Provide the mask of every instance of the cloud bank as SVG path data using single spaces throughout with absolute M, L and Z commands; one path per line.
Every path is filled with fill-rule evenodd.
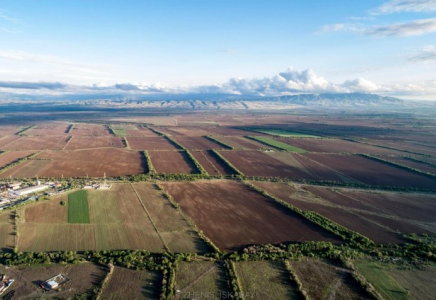
M 229 95 L 252 96 L 277 96 L 304 93 L 351 93 L 355 92 L 366 93 L 376 93 L 394 95 L 422 95 L 431 94 L 436 95 L 436 80 L 432 81 L 417 83 L 386 85 L 380 85 L 363 78 L 359 78 L 347 80 L 342 83 L 333 83 L 318 75 L 311 69 L 301 71 L 288 68 L 287 70 L 270 77 L 248 79 L 244 78 L 233 78 L 222 84 L 199 86 L 183 86 L 169 87 L 158 84 L 130 83 L 120 83 L 108 85 L 101 83 L 90 85 L 74 85 L 57 82 L 20 82 L 0 81 L 0 91 L 19 94 L 56 95 L 73 95 L 77 94 L 86 95 L 150 95 L 157 94 L 180 95 Z

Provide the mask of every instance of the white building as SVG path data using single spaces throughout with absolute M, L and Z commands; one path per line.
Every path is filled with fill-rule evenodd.
M 39 185 L 35 186 L 29 187 L 22 189 L 10 191 L 10 193 L 14 194 L 18 196 L 22 196 L 38 192 L 45 190 L 49 188 L 49 186 L 45 185 Z

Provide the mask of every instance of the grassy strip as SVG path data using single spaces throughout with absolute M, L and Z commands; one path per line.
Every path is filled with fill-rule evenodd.
M 153 165 L 150 157 L 147 150 L 144 150 L 143 153 L 146 159 L 147 163 L 148 170 L 150 174 L 155 174 L 156 172 L 156 171 Z
M 298 153 L 303 153 L 307 152 L 306 150 L 296 147 L 287 144 L 279 141 L 274 140 L 268 137 L 258 136 L 246 136 L 246 138 L 251 139 L 266 145 L 271 146 L 277 149 L 282 150 Z
M 233 261 L 229 260 L 225 260 L 224 263 L 225 268 L 227 275 L 229 279 L 229 288 L 231 288 L 231 291 L 234 296 L 233 300 L 234 299 L 239 299 L 244 300 L 243 295 L 241 287 L 242 286 L 236 272 L 236 269 Z
M 25 136 L 25 133 L 30 130 L 34 127 L 36 126 L 34 125 L 26 127 L 15 133 L 16 135 Z
M 87 192 L 84 190 L 79 190 L 68 195 L 68 223 L 78 223 L 82 224 L 86 223 L 90 223 L 89 210 L 88 200 L 87 196 Z
M 248 186 L 259 193 L 269 198 L 291 210 L 302 216 L 313 223 L 318 225 L 326 230 L 331 232 L 342 239 L 350 244 L 350 246 L 354 246 L 360 248 L 371 246 L 375 243 L 370 240 L 370 239 L 339 224 L 315 212 L 311 211 L 304 211 L 282 200 L 271 195 L 263 189 L 259 188 L 248 182 L 243 182 Z
M 211 136 L 204 136 L 204 138 L 209 139 L 209 140 L 218 144 L 223 147 L 225 148 L 223 149 L 233 150 L 234 148 L 227 144 Z
M 208 175 L 207 171 L 206 171 L 198 161 L 192 154 L 189 150 L 185 150 L 185 151 L 188 156 L 193 162 L 196 167 L 197 168 L 201 175 Z
M 213 149 L 211 151 L 220 159 L 225 163 L 238 175 L 244 176 L 244 174 L 239 170 L 229 161 L 217 151 Z
M 436 174 L 435 174 L 410 167 L 397 163 L 386 160 L 381 158 L 366 154 L 361 154 L 361 156 L 377 161 L 403 169 L 424 175 L 429 177 L 436 178 Z
M 218 254 L 222 254 L 221 250 L 206 236 L 204 235 L 203 231 L 198 229 L 197 225 L 192 222 L 190 218 L 185 215 L 178 204 L 170 194 L 166 192 L 162 185 L 161 185 L 157 182 L 155 182 L 155 184 L 164 195 L 167 198 L 174 208 L 178 210 L 183 217 L 193 229 L 200 237 L 214 252 Z
M 41 153 L 42 152 L 39 152 L 32 154 L 25 157 L 17 160 L 7 165 L 0 169 L 0 173 L 2 173 L 15 166 L 23 162 L 33 158 L 34 157 Z
M 289 261 L 285 260 L 282 262 L 284 263 L 284 267 L 289 274 L 290 274 L 291 280 L 292 281 L 294 281 L 297 285 L 297 289 L 303 299 L 310 300 L 310 298 L 306 291 L 304 290 L 303 285 L 296 273 L 294 269 L 292 267 Z

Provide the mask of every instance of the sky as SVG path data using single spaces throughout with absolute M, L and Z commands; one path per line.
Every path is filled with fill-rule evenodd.
M 327 1 L 267 0 L 172 0 L 158 1 L 136 0 L 115 1 L 81 0 L 69 1 L 47 0 L 1 0 L 0 5 L 0 92 L 34 94 L 115 93 L 197 93 L 252 95 L 283 95 L 295 93 L 330 93 L 367 92 L 409 99 L 436 100 L 436 0 L 333 0 Z

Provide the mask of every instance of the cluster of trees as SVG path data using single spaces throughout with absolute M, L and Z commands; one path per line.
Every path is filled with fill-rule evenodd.
M 70 124 L 69 126 L 68 124 L 67 130 L 66 128 L 65 133 L 67 133 L 67 134 L 71 133 L 75 125 L 74 124 Z
M 34 125 L 26 127 L 19 131 L 14 134 L 19 135 L 25 135 L 25 131 L 26 132 L 30 130 L 34 127 L 36 126 Z
M 146 159 L 147 164 L 149 172 L 149 173 L 154 174 L 156 173 L 156 171 L 152 163 L 151 159 L 147 150 L 144 150 L 143 153 Z

